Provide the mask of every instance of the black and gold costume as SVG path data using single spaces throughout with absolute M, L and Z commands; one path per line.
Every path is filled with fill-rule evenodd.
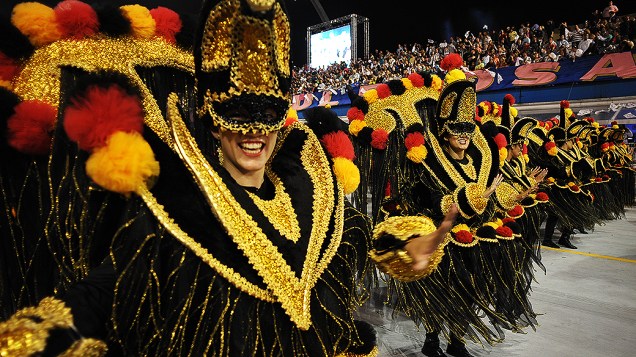
M 406 280 L 431 274 L 443 252 L 436 252 L 427 271 L 411 271 L 412 260 L 402 247 L 416 234 L 426 235 L 436 229 L 431 220 L 412 216 L 408 225 L 386 221 L 372 232 L 377 249 L 371 249 L 371 220 L 348 203 L 341 168 L 356 173 L 329 150 L 324 136 L 343 129 L 324 117 L 320 131 L 300 123 L 287 123 L 282 113 L 289 107 L 289 21 L 278 1 L 221 0 L 204 2 L 193 53 L 153 33 L 148 10 L 139 6 L 112 8 L 111 14 L 128 18 L 131 30 L 41 43 L 16 78 L 14 91 L 22 101 L 34 97 L 45 98 L 58 114 L 50 152 L 44 153 L 48 164 L 42 196 L 51 198 L 51 204 L 35 211 L 44 222 L 32 234 L 16 236 L 15 247 L 43 240 L 48 256 L 37 263 L 48 263 L 54 277 L 47 286 L 26 301 L 12 295 L 22 285 L 31 288 L 34 284 L 24 279 L 13 286 L 4 276 L 0 286 L 11 304 L 2 305 L 4 322 L 0 323 L 0 354 L 5 355 L 47 355 L 216 356 L 376 356 L 375 333 L 369 324 L 354 319 L 355 311 L 368 295 L 365 283 L 373 260 L 385 271 Z M 260 188 L 240 186 L 223 166 L 211 131 L 220 129 L 236 132 L 277 132 L 276 147 L 265 169 L 265 181 Z M 232 109 L 247 110 L 250 120 L 237 120 Z M 11 195 L 10 208 L 20 200 Z M 67 6 L 83 6 L 79 1 Z
M 429 276 L 411 281 L 387 278 L 388 300 L 396 312 L 404 313 L 428 331 L 476 341 L 499 342 L 504 338 L 503 329 L 516 330 L 535 323 L 535 315 L 527 298 L 528 277 L 518 273 L 523 262 L 517 259 L 524 248 L 518 241 L 521 232 L 513 219 L 498 219 L 516 205 L 511 185 L 502 184 L 489 200 L 481 197 L 500 169 L 498 146 L 492 138 L 498 133 L 492 122 L 485 127 L 475 120 L 475 84 L 465 79 L 446 83 L 444 88 L 438 76 L 422 73 L 384 83 L 354 99 L 352 108 L 349 112 L 350 131 L 354 136 L 362 171 L 361 189 L 355 193 L 364 196 L 370 191 L 372 198 L 372 215 L 376 221 L 390 220 L 403 215 L 423 215 L 439 221 L 455 202 L 458 206 L 460 214 L 444 249 L 444 255 L 437 269 Z M 445 130 L 460 129 L 466 125 L 475 128 L 472 141 L 463 160 L 457 161 L 450 157 L 441 141 Z

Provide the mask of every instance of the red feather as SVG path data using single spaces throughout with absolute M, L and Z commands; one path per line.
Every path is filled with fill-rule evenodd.
M 411 73 L 408 77 L 408 78 L 414 86 L 419 88 L 420 87 L 424 86 L 424 80 L 422 76 L 420 74 L 416 73 Z
M 496 229 L 496 233 L 500 236 L 506 237 L 510 237 L 513 236 L 513 232 L 509 227 L 505 226 L 501 226 Z
M 7 132 L 9 145 L 20 152 L 33 155 L 44 155 L 49 153 L 57 112 L 56 108 L 44 102 L 36 100 L 28 100 L 20 103 L 14 107 L 14 114 L 7 120 Z
M 462 230 L 455 233 L 455 240 L 461 243 L 467 244 L 472 242 L 473 240 L 473 234 L 468 231 Z
M 365 114 L 359 108 L 355 107 L 351 107 L 347 112 L 347 117 L 349 121 L 350 122 L 354 120 L 364 120 Z
M 150 14 L 155 21 L 156 25 L 156 34 L 164 38 L 171 43 L 176 43 L 176 36 L 181 30 L 182 26 L 182 22 L 179 15 L 174 11 L 165 7 L 160 7 L 150 10 Z
M 459 68 L 463 65 L 463 60 L 461 56 L 457 53 L 450 53 L 443 58 L 440 63 L 440 68 L 441 68 L 446 71 L 450 71 L 450 70 Z
M 131 132 L 142 132 L 144 116 L 140 98 L 127 94 L 120 86 L 112 85 L 107 88 L 95 86 L 89 87 L 83 96 L 71 98 L 71 103 L 64 113 L 64 128 L 69 138 L 77 143 L 82 150 L 91 151 L 95 148 L 105 145 L 107 138 L 116 131 Z
M 377 149 L 382 150 L 386 149 L 387 145 L 388 137 L 388 133 L 383 129 L 377 129 L 372 132 L 371 137 L 372 137 L 371 144 L 372 147 Z
M 424 144 L 425 140 L 423 135 L 422 134 L 422 133 L 417 132 L 408 133 L 405 139 L 405 145 L 408 150 L 412 149 L 411 148 L 419 146 Z
M 0 80 L 11 81 L 14 77 L 18 75 L 20 71 L 20 67 L 18 64 L 18 62 L 7 56 L 4 53 L 0 52 Z
M 352 161 L 355 157 L 354 150 L 351 141 L 346 133 L 342 131 L 339 131 L 326 134 L 320 139 L 325 146 L 329 154 L 334 158 L 342 157 Z
M 99 20 L 96 12 L 91 6 L 83 2 L 75 0 L 66 0 L 57 4 L 54 10 L 57 24 L 63 35 L 63 37 L 80 39 L 94 35 L 99 30 Z
M 494 137 L 494 140 L 497 145 L 499 149 L 504 148 L 507 146 L 507 142 L 506 138 L 503 134 L 499 133 Z
M 507 100 L 510 105 L 514 105 L 516 100 L 515 97 L 511 94 L 506 94 L 504 97 L 504 99 L 506 102 Z
M 378 97 L 381 99 L 388 97 L 392 94 L 388 85 L 384 83 L 381 84 L 379 84 L 376 88 L 377 94 L 378 92 Z

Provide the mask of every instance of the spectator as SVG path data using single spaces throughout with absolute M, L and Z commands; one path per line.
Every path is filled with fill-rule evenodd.
M 611 22 L 614 21 L 616 15 L 619 10 L 617 6 L 613 4 L 613 1 L 609 1 L 609 2 L 608 6 L 603 9 L 602 15 L 603 19 L 607 20 Z

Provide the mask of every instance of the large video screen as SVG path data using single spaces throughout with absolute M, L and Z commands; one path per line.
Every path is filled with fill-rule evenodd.
M 323 68 L 334 63 L 339 63 L 343 61 L 350 65 L 351 59 L 351 25 L 346 25 L 310 35 L 310 45 L 311 55 L 309 65 L 314 68 Z

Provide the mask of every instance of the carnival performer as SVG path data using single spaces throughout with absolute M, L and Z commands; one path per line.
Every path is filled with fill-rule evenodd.
M 65 237 L 72 241 L 77 234 L 95 244 L 79 245 L 84 252 L 102 257 L 101 263 L 81 266 L 87 272 L 35 306 L 22 309 L 0 324 L 0 354 L 26 356 L 44 354 L 106 355 L 251 356 L 348 356 L 377 354 L 374 332 L 370 325 L 354 319 L 355 310 L 364 298 L 364 277 L 370 269 L 369 253 L 383 271 L 406 280 L 431 274 L 444 253 L 441 244 L 451 227 L 457 209 L 452 209 L 438 228 L 428 217 L 399 217 L 374 227 L 372 247 L 369 219 L 351 206 L 345 196 L 358 186 L 348 138 L 325 112 L 317 113 L 321 131 L 285 118 L 289 107 L 289 21 L 279 1 L 220 0 L 204 2 L 194 47 L 194 67 L 188 67 L 187 53 L 176 52 L 185 63 L 173 58 L 145 69 L 141 79 L 127 66 L 97 67 L 85 63 L 94 56 L 66 58 L 61 70 L 60 112 L 51 157 L 51 181 L 65 182 L 65 190 L 51 194 L 72 195 L 59 202 L 73 202 L 73 206 L 52 206 L 50 216 L 62 214 L 73 225 L 58 224 L 45 230 L 54 251 Z M 96 51 L 104 44 L 116 46 L 118 42 L 98 37 L 71 42 L 77 48 Z M 155 109 L 166 103 L 166 112 L 145 110 L 149 100 Z M 166 45 L 159 40 L 156 51 Z M 56 251 L 65 260 L 67 252 Z
M 512 95 L 508 94 L 504 97 L 498 128 L 499 132 L 505 136 L 508 144 L 506 147 L 507 155 L 501 169 L 504 180 L 517 190 L 516 200 L 523 208 L 524 213 L 516 219 L 522 230 L 522 241 L 526 246 L 527 255 L 521 258 L 523 262 L 519 267 L 531 278 L 533 274 L 533 263 L 545 270 L 540 260 L 540 227 L 546 216 L 543 206 L 548 202 L 549 198 L 545 192 L 539 190 L 539 186 L 543 181 L 548 172 L 547 169 L 536 166 L 530 166 L 527 150 L 527 135 L 537 124 L 536 120 L 528 117 L 518 118 L 517 111 L 514 107 L 515 99 Z
M 550 198 L 550 204 L 545 207 L 548 214 L 546 221 L 542 245 L 556 248 L 560 245 L 570 249 L 576 249 L 576 247 L 570 240 L 575 228 L 593 229 L 594 225 L 602 221 L 595 215 L 592 203 L 594 197 L 585 189 L 581 189 L 582 180 L 580 172 L 574 168 L 579 161 L 571 152 L 574 145 L 574 138 L 571 133 L 569 139 L 567 129 L 575 118 L 567 101 L 561 101 L 560 106 L 561 113 L 559 119 L 555 118 L 535 127 L 529 135 L 532 150 L 528 150 L 531 154 L 530 160 L 548 168 L 548 174 L 544 184 Z M 552 236 L 558 223 L 561 234 L 558 245 L 552 241 Z
M 503 329 L 518 330 L 534 322 L 534 314 L 525 294 L 515 289 L 528 283 L 519 284 L 519 275 L 508 259 L 523 247 L 514 240 L 520 236 L 518 227 L 513 219 L 502 221 L 495 216 L 498 211 L 506 212 L 516 206 L 513 187 L 501 183 L 499 147 L 493 138 L 498 133 L 493 122 L 484 129 L 475 120 L 476 97 L 474 84 L 456 67 L 449 66 L 443 87 L 439 77 L 426 73 L 414 73 L 403 79 L 388 81 L 354 99 L 348 114 L 350 129 L 360 157 L 362 186 L 366 182 L 371 193 L 372 216 L 378 221 L 402 215 L 417 214 L 431 215 L 439 220 L 454 203 L 458 205 L 460 216 L 444 249 L 445 255 L 435 272 L 427 277 L 407 282 L 387 278 L 388 300 L 395 312 L 404 313 L 427 332 L 422 352 L 429 356 L 444 356 L 438 334 L 443 334 L 450 342 L 446 351 L 453 356 L 470 356 L 464 341 L 470 339 L 479 343 L 481 338 L 493 344 L 503 339 Z M 455 63 L 458 59 L 451 57 L 444 63 Z M 364 196 L 368 190 L 361 189 L 357 193 Z M 490 321 L 483 319 L 484 312 Z

